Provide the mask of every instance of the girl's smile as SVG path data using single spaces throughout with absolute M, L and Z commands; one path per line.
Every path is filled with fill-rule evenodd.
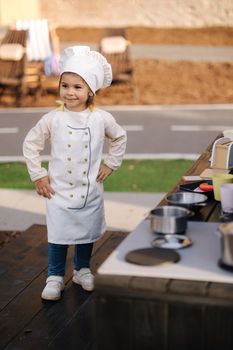
M 60 82 L 60 88 L 59 86 L 60 96 L 61 100 L 65 103 L 66 108 L 72 111 L 82 111 L 86 109 L 87 107 L 87 103 L 89 96 L 93 96 L 93 94 L 90 89 L 86 82 L 78 75 L 74 73 L 68 72 L 62 74 Z

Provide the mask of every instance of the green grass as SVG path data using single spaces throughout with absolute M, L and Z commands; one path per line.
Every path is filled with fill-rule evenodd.
M 166 192 L 170 190 L 176 183 L 180 178 L 193 163 L 192 161 L 186 160 L 128 160 L 123 162 L 121 168 L 117 171 L 105 181 L 105 190 L 108 191 L 145 192 Z
M 105 191 L 128 192 L 165 192 L 169 191 L 192 164 L 193 162 L 189 160 L 125 160 L 120 168 L 109 177 L 105 182 Z M 0 163 L 0 188 L 23 189 L 33 189 L 34 185 L 30 180 L 24 163 Z

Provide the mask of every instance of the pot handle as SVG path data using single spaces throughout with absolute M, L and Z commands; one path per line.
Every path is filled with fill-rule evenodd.
M 207 205 L 207 203 L 197 203 L 195 204 L 194 205 L 194 206 L 198 206 L 203 207 Z
M 195 215 L 194 211 L 189 210 L 189 212 L 187 216 L 189 217 L 193 217 Z

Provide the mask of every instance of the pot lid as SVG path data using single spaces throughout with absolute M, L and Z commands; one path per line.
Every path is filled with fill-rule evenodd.
M 127 254 L 125 258 L 128 262 L 140 265 L 149 266 L 153 266 L 160 265 L 166 263 L 175 263 L 179 261 L 180 259 L 180 255 L 175 251 L 174 250 L 161 248 L 154 247 L 152 248 L 144 248 L 131 251 Z

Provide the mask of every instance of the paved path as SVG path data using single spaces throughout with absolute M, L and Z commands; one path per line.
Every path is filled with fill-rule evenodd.
M 143 58 L 150 59 L 160 59 L 198 61 L 217 61 L 228 62 L 233 60 L 233 46 L 211 46 L 179 45 L 148 45 L 133 44 L 131 47 L 131 54 L 133 59 Z M 65 47 L 80 44 L 77 42 L 60 42 L 61 49 L 62 51 Z M 7 28 L 6 26 L 0 26 L 0 42 L 4 36 L 6 32 Z M 94 50 L 98 50 L 98 44 L 94 43 L 80 43 L 82 45 L 86 45 L 90 46 Z
M 45 224 L 45 200 L 41 197 L 37 195 L 35 191 L 29 190 L 20 190 L 0 189 L 0 231 L 25 230 L 33 224 Z M 132 231 L 146 216 L 150 210 L 156 206 L 162 198 L 164 194 L 158 193 L 141 193 L 105 192 L 105 206 L 107 229 L 112 230 Z
M 203 46 L 181 45 L 145 45 L 133 44 L 130 48 L 131 55 L 133 59 L 157 59 L 180 60 L 196 61 L 223 62 L 228 62 L 233 60 L 233 46 Z M 77 42 L 64 42 L 60 44 L 62 50 L 68 46 L 77 45 Z M 86 45 L 90 46 L 92 50 L 98 50 L 98 45 L 93 43 L 82 43 L 82 45 Z
M 213 139 L 222 131 L 226 129 L 232 129 L 232 119 L 233 105 L 191 105 L 175 106 L 143 105 L 141 106 L 107 106 L 105 107 L 127 131 L 128 137 L 126 159 L 196 159 Z M 13 161 L 24 161 L 22 153 L 22 144 L 26 134 L 30 128 L 34 126 L 39 119 L 51 108 L 20 108 L 14 109 L 0 110 L 0 162 Z M 43 159 L 49 159 L 49 143 L 47 143 L 45 150 L 42 154 Z M 105 144 L 104 153 L 107 153 L 107 144 Z

